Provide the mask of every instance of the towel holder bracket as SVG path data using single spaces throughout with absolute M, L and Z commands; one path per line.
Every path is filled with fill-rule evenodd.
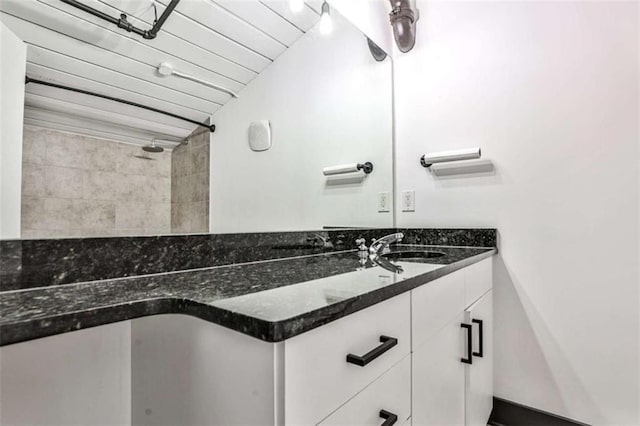
M 373 170 L 373 164 L 370 162 L 366 162 L 362 164 L 359 163 L 357 167 L 359 169 L 357 170 L 361 170 L 366 174 L 370 174 Z

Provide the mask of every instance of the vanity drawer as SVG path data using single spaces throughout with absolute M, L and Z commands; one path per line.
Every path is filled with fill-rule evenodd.
M 403 294 L 308 332 L 285 341 L 285 376 L 285 422 L 290 425 L 301 425 L 316 424 L 359 392 L 410 353 L 410 293 Z M 357 358 L 370 353 L 374 355 L 363 360 L 366 365 L 361 366 L 353 363 L 363 359 Z M 396 344 L 387 338 L 398 339 Z M 351 362 L 347 362 L 348 354 Z
M 411 414 L 411 357 L 407 355 L 401 362 L 375 381 L 320 423 L 323 426 L 379 426 L 390 416 L 396 416 L 397 420 L 394 424 L 398 426 L 406 424 Z
M 471 265 L 461 270 L 465 275 L 465 308 L 471 305 L 492 288 L 493 278 L 492 258 L 488 258 Z
M 425 284 L 412 290 L 412 352 L 418 348 L 464 310 L 465 294 L 465 270 L 462 269 Z

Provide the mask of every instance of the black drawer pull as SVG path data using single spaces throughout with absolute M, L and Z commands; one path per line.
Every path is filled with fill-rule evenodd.
M 392 348 L 397 345 L 398 341 L 396 338 L 385 336 L 380 336 L 380 342 L 383 343 L 362 356 L 352 355 L 354 354 L 348 354 L 346 358 L 346 362 L 360 366 L 364 366 Z
M 482 358 L 483 356 L 483 321 L 478 319 L 473 319 L 472 322 L 478 324 L 479 326 L 479 351 L 474 351 L 472 356 L 476 356 Z
M 461 323 L 461 328 L 465 328 L 467 331 L 467 357 L 465 358 L 461 358 L 461 362 L 464 363 L 468 364 L 472 364 L 472 325 L 463 323 L 462 325 Z
M 382 419 L 386 419 L 385 420 L 381 425 L 382 426 L 390 426 L 394 425 L 397 421 L 398 419 L 397 415 L 394 414 L 385 410 L 380 410 L 379 415 Z

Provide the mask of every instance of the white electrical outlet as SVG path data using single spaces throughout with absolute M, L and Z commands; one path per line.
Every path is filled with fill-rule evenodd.
M 405 212 L 414 212 L 415 210 L 415 191 L 413 190 L 406 190 L 402 192 L 402 196 L 401 200 L 402 204 L 402 211 Z
M 390 196 L 389 192 L 379 192 L 378 197 L 378 212 L 389 212 L 390 210 Z

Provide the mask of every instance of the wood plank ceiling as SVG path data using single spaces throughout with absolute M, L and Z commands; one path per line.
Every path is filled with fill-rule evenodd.
M 176 70 L 229 89 L 237 93 L 271 63 L 319 20 L 321 0 L 308 0 L 301 12 L 292 14 L 287 0 L 181 0 L 154 40 L 146 40 L 58 0 L 0 0 L 0 20 L 28 45 L 27 76 L 124 99 L 204 122 L 232 97 L 224 92 L 175 76 L 163 77 L 157 73 L 157 65 L 168 60 Z M 33 84 L 26 85 L 25 107 L 25 123 L 109 138 L 141 145 L 147 144 L 153 138 L 179 140 L 186 137 L 198 126 L 154 112 L 56 88 Z M 159 17 L 170 0 L 80 0 L 85 4 L 115 17 L 124 11 L 131 23 L 141 28 L 151 28 L 155 16 L 154 7 Z

